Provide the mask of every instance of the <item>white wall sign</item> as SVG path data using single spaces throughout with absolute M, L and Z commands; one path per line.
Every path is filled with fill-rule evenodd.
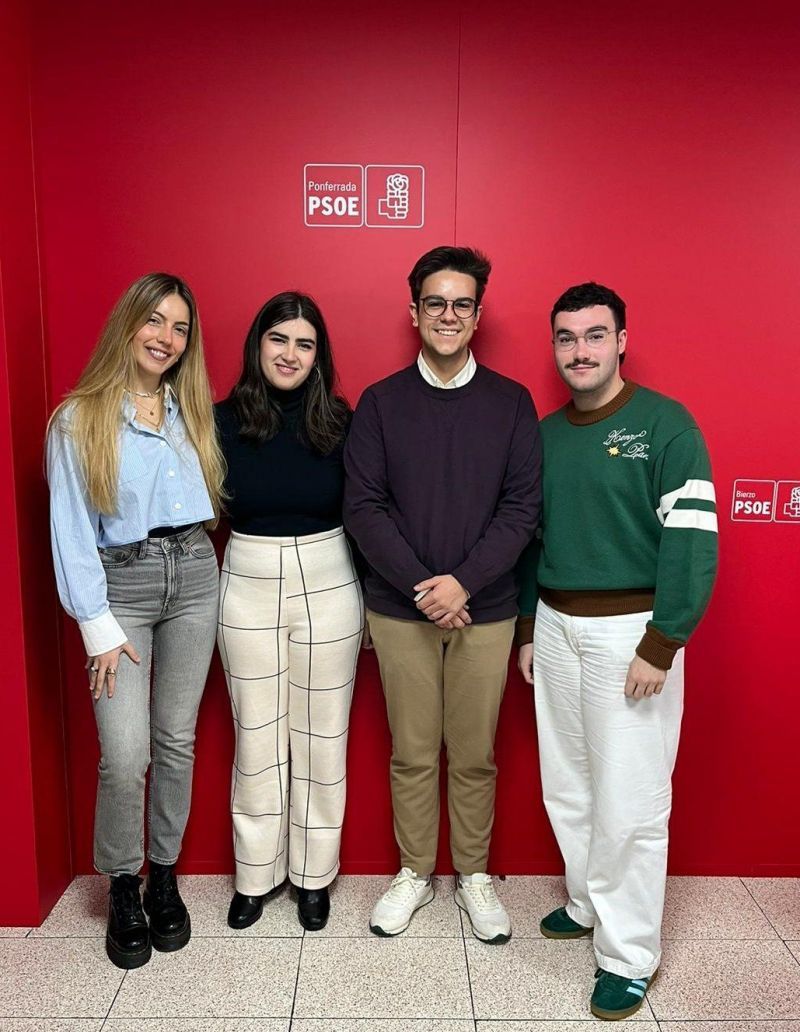
M 738 479 L 734 481 L 731 514 L 731 520 L 739 522 L 779 522 L 800 524 L 800 481 L 751 479 Z
M 317 163 L 304 165 L 304 225 L 311 227 L 345 228 L 366 226 L 370 228 L 415 229 L 424 226 L 425 184 L 425 171 L 422 165 L 374 165 Z

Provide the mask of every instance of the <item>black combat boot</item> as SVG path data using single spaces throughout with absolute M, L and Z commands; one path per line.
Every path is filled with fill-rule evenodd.
M 164 865 L 151 860 L 143 901 L 145 911 L 150 919 L 150 936 L 153 947 L 158 951 L 167 952 L 177 951 L 187 944 L 191 935 L 191 924 L 189 915 L 178 889 L 174 864 Z
M 118 967 L 126 970 L 139 967 L 147 963 L 151 957 L 151 944 L 149 931 L 142 908 L 139 889 L 142 879 L 136 875 L 125 874 L 110 877 L 109 912 L 106 940 L 106 950 L 110 960 Z

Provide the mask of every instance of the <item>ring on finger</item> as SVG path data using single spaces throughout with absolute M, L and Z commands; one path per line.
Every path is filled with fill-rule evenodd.
M 95 673 L 97 673 L 99 669 L 97 666 L 93 666 L 91 667 L 90 668 L 90 672 Z
M 110 668 L 108 668 L 107 673 L 110 676 L 116 676 L 116 669 Z

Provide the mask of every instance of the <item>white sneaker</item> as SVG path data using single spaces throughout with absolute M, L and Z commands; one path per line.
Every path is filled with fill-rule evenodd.
M 473 933 L 478 939 L 491 944 L 502 944 L 508 942 L 511 937 L 511 924 L 508 914 L 496 895 L 491 876 L 484 873 L 477 873 L 472 875 L 459 875 L 456 901 L 459 907 L 467 913 L 471 924 Z
M 403 867 L 399 873 L 393 880 L 389 889 L 377 902 L 370 916 L 370 930 L 376 935 L 388 937 L 398 935 L 406 930 L 415 911 L 430 902 L 435 897 L 430 879 L 418 877 L 413 870 Z

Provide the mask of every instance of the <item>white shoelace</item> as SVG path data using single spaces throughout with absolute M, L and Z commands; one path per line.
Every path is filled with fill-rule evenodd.
M 393 880 L 384 898 L 388 902 L 400 904 L 410 901 L 418 896 L 418 890 L 424 882 L 416 876 L 415 872 L 407 868 L 402 868 L 400 872 Z
M 479 912 L 486 913 L 503 909 L 496 895 L 491 877 L 487 877 L 487 881 L 466 883 L 459 881 L 460 887 L 469 897 Z

